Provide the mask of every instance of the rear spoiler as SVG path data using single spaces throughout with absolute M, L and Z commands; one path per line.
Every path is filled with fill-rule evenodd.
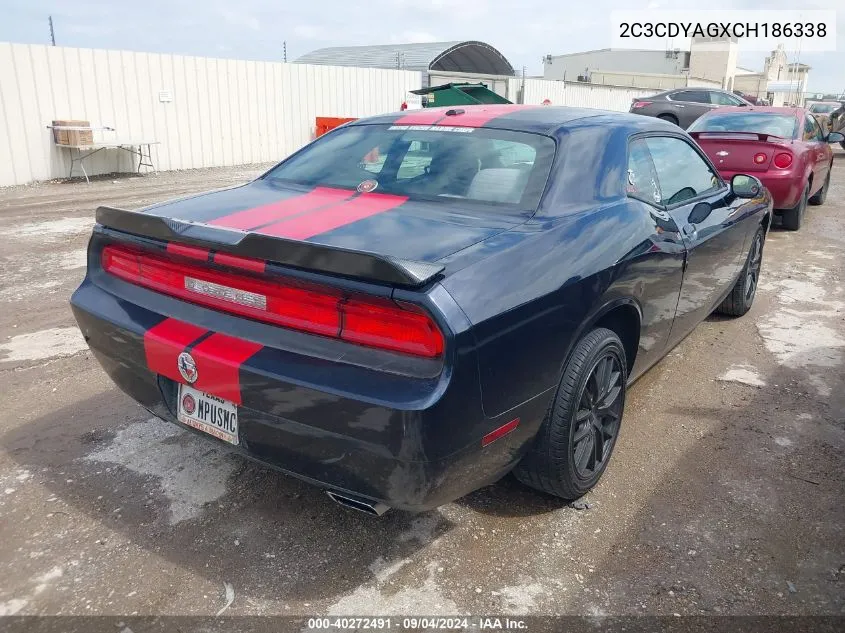
M 246 232 L 117 208 L 101 206 L 96 209 L 96 222 L 101 226 L 137 236 L 188 244 L 244 257 L 255 258 L 303 269 L 387 284 L 411 287 L 419 287 L 431 281 L 445 269 L 444 265 L 412 261 L 376 254 Z
M 776 135 L 764 133 L 737 131 L 698 131 L 694 132 L 688 132 L 691 137 L 697 140 L 703 135 L 707 135 L 722 138 L 728 137 L 755 138 L 759 141 L 766 142 L 770 140 L 781 141 L 789 141 L 790 139 Z

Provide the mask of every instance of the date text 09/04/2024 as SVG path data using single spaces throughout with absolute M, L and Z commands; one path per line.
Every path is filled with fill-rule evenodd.
M 527 629 L 527 624 L 524 620 L 510 618 L 490 617 L 362 617 L 308 618 L 306 630 L 318 631 L 371 629 L 376 630 L 466 630 L 470 628 L 487 631 L 515 631 Z

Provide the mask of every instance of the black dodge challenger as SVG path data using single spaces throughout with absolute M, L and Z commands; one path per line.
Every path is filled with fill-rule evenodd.
M 87 276 L 70 301 L 90 348 L 116 385 L 156 415 L 230 445 L 243 454 L 320 486 L 342 505 L 378 514 L 390 507 L 419 510 L 441 505 L 512 472 L 527 485 L 570 500 L 595 486 L 608 464 L 620 429 L 627 387 L 713 311 L 742 316 L 753 302 L 773 203 L 757 179 L 740 174 L 727 184 L 692 140 L 678 127 L 653 118 L 585 109 L 497 105 L 426 109 L 359 120 L 324 135 L 250 183 L 132 211 L 100 206 L 89 247 Z

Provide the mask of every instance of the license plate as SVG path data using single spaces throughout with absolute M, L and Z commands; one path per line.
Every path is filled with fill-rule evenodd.
M 184 424 L 209 434 L 219 439 L 235 445 L 239 443 L 238 430 L 237 405 L 213 395 L 199 391 L 181 383 L 179 387 L 177 416 L 178 420 Z

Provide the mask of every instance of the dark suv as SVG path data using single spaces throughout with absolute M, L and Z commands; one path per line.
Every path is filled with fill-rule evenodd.
M 740 97 L 727 91 L 705 88 L 679 88 L 647 97 L 633 99 L 630 112 L 664 119 L 686 129 L 699 117 L 713 109 L 722 106 L 747 106 L 752 105 Z

